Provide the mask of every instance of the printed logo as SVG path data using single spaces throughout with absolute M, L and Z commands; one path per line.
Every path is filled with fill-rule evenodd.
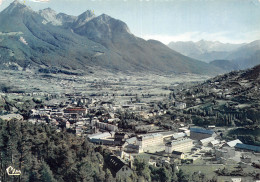
M 14 169 L 12 166 L 9 166 L 6 170 L 6 171 L 9 176 L 16 175 L 21 175 L 21 171 L 19 170 Z

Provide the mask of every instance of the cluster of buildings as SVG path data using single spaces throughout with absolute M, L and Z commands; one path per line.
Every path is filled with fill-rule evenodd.
M 70 131 L 80 136 L 85 136 L 88 134 L 94 134 L 100 132 L 98 131 L 105 132 L 107 131 L 112 132 L 116 132 L 120 131 L 118 124 L 120 121 L 119 117 L 117 113 L 122 112 L 126 112 L 133 113 L 137 114 L 145 119 L 149 119 L 150 117 L 159 116 L 164 114 L 167 112 L 164 110 L 154 110 L 154 106 L 155 100 L 147 103 L 136 102 L 135 96 L 128 96 L 117 98 L 114 95 L 110 95 L 92 96 L 87 97 L 79 93 L 72 93 L 74 94 L 56 95 L 48 95 L 45 97 L 51 97 L 50 102 L 43 107 L 45 108 L 33 109 L 31 111 L 31 115 L 29 121 L 33 123 L 47 123 L 57 128 L 57 131 L 60 131 L 65 128 Z M 153 125 L 137 125 L 135 130 L 140 132 L 154 130 L 158 130 L 158 127 Z M 123 99 L 119 103 L 118 100 Z
M 138 124 L 133 128 L 126 131 L 119 127 L 120 120 L 118 115 L 118 111 L 125 111 L 137 113 L 145 119 L 156 116 L 162 116 L 167 111 L 160 109 L 154 111 L 152 105 L 141 103 L 121 104 L 115 104 L 107 98 L 106 101 L 94 98 L 87 98 L 76 95 L 65 95 L 70 100 L 62 104 L 57 104 L 49 105 L 39 109 L 33 109 L 29 121 L 33 123 L 47 123 L 57 128 L 57 131 L 66 130 L 80 136 L 84 137 L 94 144 L 104 146 L 108 148 L 113 152 L 106 162 L 111 170 L 114 177 L 124 175 L 128 176 L 132 174 L 132 164 L 134 157 L 144 153 L 151 156 L 150 164 L 155 166 L 157 161 L 152 159 L 154 154 L 158 156 L 163 160 L 169 162 L 170 160 L 182 162 L 183 161 L 193 161 L 203 157 L 206 153 L 210 153 L 215 162 L 225 164 L 230 159 L 234 159 L 242 166 L 250 165 L 254 160 L 252 155 L 244 155 L 237 157 L 237 153 L 243 153 L 247 152 L 254 154 L 260 153 L 260 147 L 244 144 L 239 140 L 228 141 L 223 140 L 218 131 L 212 126 L 208 129 L 195 127 L 191 124 L 182 125 L 177 131 L 170 131 L 160 130 L 160 127 L 153 124 Z M 186 108 L 186 103 L 182 102 L 175 102 L 174 105 L 177 109 L 181 110 Z M 9 120 L 14 117 L 21 118 L 21 115 L 6 115 L 4 120 Z M 98 114 L 99 111 L 105 111 Z
M 218 133 L 212 130 L 202 128 L 188 127 L 180 128 L 181 132 L 160 132 L 140 135 L 131 133 L 115 132 L 108 131 L 104 133 L 93 134 L 88 136 L 91 142 L 101 145 L 108 146 L 116 155 L 113 156 L 111 160 L 117 161 L 118 165 L 123 167 L 112 169 L 115 171 L 115 175 L 127 173 L 128 176 L 131 172 L 131 161 L 135 158 L 132 156 L 137 156 L 142 153 L 151 154 L 149 162 L 150 165 L 156 165 L 157 161 L 153 159 L 153 155 L 161 156 L 161 160 L 170 162 L 172 160 L 176 161 L 180 163 L 184 161 L 192 162 L 200 158 L 203 158 L 206 153 L 210 153 L 212 157 L 212 161 L 216 163 L 226 164 L 229 159 L 237 160 L 237 162 L 240 166 L 245 167 L 252 164 L 253 161 L 259 163 L 260 162 L 258 157 L 258 161 L 251 156 L 260 156 L 260 147 L 243 144 L 239 139 L 228 141 L 222 140 Z
M 209 129 L 194 127 L 187 125 L 178 129 L 178 132 L 167 131 L 155 132 L 158 128 L 157 126 L 149 124 L 145 125 L 138 125 L 135 127 L 136 131 L 144 131 L 144 128 L 148 128 L 149 133 L 145 134 L 139 134 L 132 131 L 124 132 L 118 125 L 119 119 L 114 111 L 114 107 L 112 107 L 110 102 L 102 103 L 102 107 L 104 106 L 109 110 L 109 114 L 102 114 L 98 116 L 93 116 L 90 111 L 94 107 L 98 107 L 97 100 L 91 100 L 85 99 L 79 101 L 83 103 L 89 103 L 89 108 L 83 107 L 76 107 L 79 102 L 70 103 L 70 104 L 62 108 L 55 106 L 50 106 L 36 110 L 32 110 L 32 114 L 29 120 L 31 122 L 46 122 L 57 127 L 58 131 L 64 128 L 75 133 L 77 135 L 86 137 L 93 143 L 99 145 L 107 146 L 115 152 L 124 152 L 124 156 L 128 155 L 137 155 L 141 153 L 155 154 L 172 158 L 175 160 L 191 160 L 193 161 L 203 156 L 203 152 L 210 152 L 216 160 L 225 163 L 226 160 L 235 156 L 237 151 L 250 151 L 254 153 L 260 153 L 260 147 L 243 144 L 240 140 L 235 140 L 227 142 L 223 140 L 218 133 L 213 130 L 214 126 Z M 183 109 L 185 103 L 177 103 L 176 107 L 182 106 L 178 109 Z M 134 109 L 128 105 L 121 108 L 128 109 Z M 122 155 L 117 155 L 118 158 L 123 161 Z M 140 106 L 137 110 L 141 109 L 143 114 L 144 110 Z M 115 107 L 118 109 L 121 107 Z
M 47 123 L 57 128 L 57 132 L 65 128 L 68 129 L 72 130 L 78 135 L 80 135 L 87 129 L 90 122 L 90 118 L 86 116 L 88 111 L 86 108 L 80 107 L 70 107 L 60 108 L 56 106 L 47 106 L 49 107 L 42 108 L 37 110 L 33 108 L 31 116 L 28 121 L 34 123 Z

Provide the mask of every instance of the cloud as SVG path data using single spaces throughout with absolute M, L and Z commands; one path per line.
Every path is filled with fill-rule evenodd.
M 223 32 L 210 33 L 206 32 L 186 32 L 181 34 L 175 35 L 159 35 L 161 34 L 155 35 L 145 35 L 141 37 L 145 39 L 146 40 L 152 39 L 160 41 L 165 44 L 167 44 L 173 41 L 173 42 L 182 41 L 194 41 L 194 42 L 202 40 L 202 39 L 210 41 L 219 41 L 225 43 L 232 43 L 236 44 L 240 43 L 251 42 L 255 40 L 259 40 L 260 38 L 260 31 L 256 31 L 240 33 L 234 32 L 227 32 L 223 31 Z
M 3 0 L 0 0 L 0 6 L 2 4 Z

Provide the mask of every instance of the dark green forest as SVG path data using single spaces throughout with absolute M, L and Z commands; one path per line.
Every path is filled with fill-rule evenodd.
M 234 139 L 238 139 L 242 141 L 242 142 L 246 144 L 260 146 L 260 128 L 252 128 L 254 129 L 248 128 L 236 128 L 238 129 L 230 130 L 228 133 L 226 137 L 226 139 L 230 140 Z
M 55 130 L 44 124 L 39 125 L 35 125 L 26 122 L 10 121 L 8 122 L 0 121 L 0 161 L 1 181 L 28 181 L 32 182 L 41 181 L 45 182 L 66 181 L 105 181 L 110 179 L 111 173 L 106 172 L 102 169 L 103 159 L 102 155 L 94 150 L 94 146 L 86 140 L 74 136 L 65 132 L 57 133 Z M 21 176 L 13 177 L 8 176 L 5 170 L 9 165 L 17 169 L 21 169 L 22 174 Z

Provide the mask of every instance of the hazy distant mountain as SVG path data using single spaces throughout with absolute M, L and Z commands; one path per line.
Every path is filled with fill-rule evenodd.
M 79 69 L 85 71 L 89 68 L 94 68 L 99 67 L 115 71 L 151 71 L 167 73 L 181 73 L 185 72 L 203 74 L 216 74 L 220 72 L 220 69 L 212 65 L 201 62 L 185 56 L 170 49 L 160 42 L 151 40 L 146 41 L 133 35 L 125 23 L 121 21 L 104 14 L 96 17 L 91 11 L 87 11 L 78 16 L 72 16 L 62 13 L 56 14 L 56 12 L 49 8 L 36 12 L 15 0 L 12 4 L 0 13 L 0 67 L 5 68 L 22 69 L 31 67 L 48 68 L 55 67 L 60 69 L 75 70 Z
M 226 43 L 226 44 L 216 41 L 210 41 L 200 40 L 202 41 L 194 42 L 191 41 L 187 42 L 170 42 L 168 46 L 172 49 L 177 51 L 187 56 L 200 60 L 207 62 L 212 62 L 210 61 L 217 60 L 226 59 L 230 52 L 235 50 L 240 47 L 244 45 L 245 44 L 232 44 Z
M 234 70 L 238 70 L 240 69 L 238 65 L 234 62 L 227 60 L 215 60 L 211 62 L 210 63 L 210 64 L 216 66 L 220 68 L 226 72 L 229 72 Z
M 190 57 L 208 62 L 212 65 L 216 66 L 220 68 L 225 72 L 235 70 L 239 70 L 253 67 L 260 64 L 260 40 L 259 40 L 246 44 L 225 44 L 218 42 L 203 41 L 195 42 L 173 42 L 169 44 L 169 47 L 181 53 Z
M 227 59 L 238 65 L 240 69 L 243 69 L 250 68 L 256 65 L 260 64 L 260 40 L 259 40 L 252 42 L 243 46 L 236 50 L 231 52 L 227 57 Z
M 225 58 L 225 60 L 215 60 L 209 63 L 220 68 L 226 71 L 238 70 L 250 68 L 260 64 L 260 41 L 258 40 L 251 43 L 245 45 L 235 50 L 230 52 Z

